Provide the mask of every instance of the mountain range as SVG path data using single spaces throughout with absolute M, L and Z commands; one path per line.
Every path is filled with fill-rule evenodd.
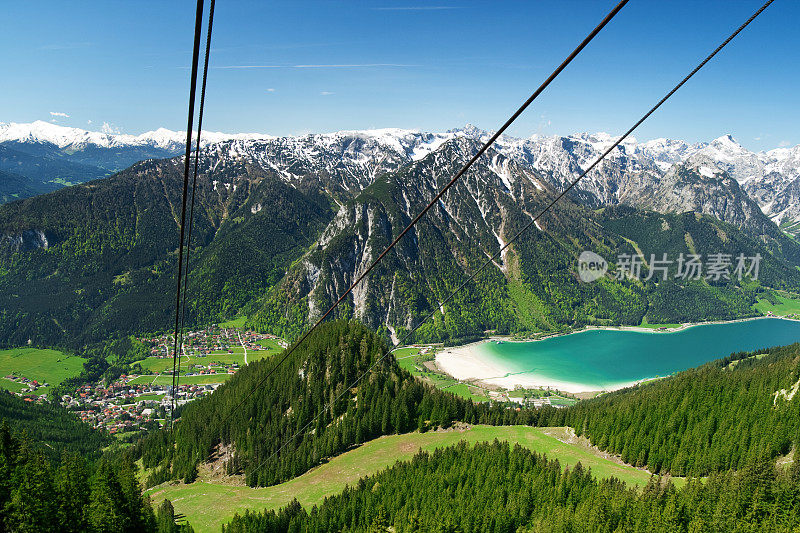
M 584 134 L 563 137 L 501 138 L 360 286 L 339 315 L 358 318 L 394 340 L 438 308 L 434 321 L 417 332 L 417 338 L 429 340 L 465 339 L 493 329 L 502 332 L 552 330 L 591 324 L 636 324 L 750 316 L 756 299 L 770 289 L 800 290 L 800 247 L 787 232 L 796 222 L 800 147 L 753 154 L 726 135 L 705 145 L 666 140 L 624 143 L 499 258 L 449 302 L 447 296 L 614 142 L 610 135 Z M 206 134 L 200 168 L 190 284 L 191 319 L 200 322 L 246 313 L 251 326 L 292 337 L 322 312 L 478 149 L 488 133 L 471 126 L 439 134 L 393 129 L 282 137 Z M 158 159 L 181 151 L 181 134 L 159 130 L 139 137 L 90 133 L 37 123 L 0 127 L 0 148 L 25 146 L 31 158 L 35 147 L 48 152 L 51 160 L 111 169 L 147 152 L 150 157 L 112 176 L 0 206 L 0 284 L 3 314 L 0 342 L 17 345 L 24 342 L 81 344 L 119 332 L 163 330 L 169 323 L 180 208 L 182 156 Z M 648 281 L 605 278 L 591 285 L 580 282 L 573 271 L 577 255 L 588 248 L 611 260 L 621 253 L 742 253 L 765 256 L 759 280 L 711 282 Z
M 97 132 L 62 126 L 42 121 L 38 121 L 28 124 L 0 123 L 0 203 L 52 191 L 64 186 L 104 177 L 144 159 L 173 157 L 185 151 L 186 132 L 176 132 L 162 128 L 135 136 L 131 135 Z M 203 132 L 201 144 L 205 145 L 223 140 L 239 138 L 265 137 L 260 135 L 238 134 L 233 135 L 211 132 Z
M 800 186 L 800 146 L 755 152 L 743 148 L 728 134 L 707 143 L 688 143 L 680 140 L 658 139 L 640 143 L 630 138 L 614 151 L 600 170 L 587 177 L 578 187 L 588 201 L 601 205 L 648 202 L 640 193 L 645 181 L 663 177 L 682 164 L 710 179 L 729 177 L 776 223 L 792 227 L 800 216 L 797 194 Z M 387 129 L 280 137 L 256 133 L 229 134 L 203 131 L 202 146 L 219 144 L 234 156 L 246 154 L 265 166 L 279 171 L 290 182 L 321 169 L 333 174 L 338 183 L 327 183 L 332 193 L 362 189 L 374 180 L 377 172 L 395 169 L 399 165 L 420 159 L 452 138 L 465 137 L 485 141 L 489 134 L 472 125 L 442 133 L 426 133 L 413 130 Z M 53 187 L 102 177 L 145 159 L 170 157 L 184 153 L 185 133 L 161 128 L 138 135 L 93 132 L 37 121 L 30 124 L 0 123 L 0 171 L 40 181 Z M 573 179 L 617 139 L 605 133 L 589 134 L 583 133 L 565 137 L 536 135 L 526 139 L 502 136 L 494 146 L 503 155 L 526 164 L 549 177 L 555 186 L 561 187 Z M 9 190 L 20 189 L 7 178 L 0 185 Z M 21 189 L 18 193 L 6 194 L 6 200 L 31 194 Z

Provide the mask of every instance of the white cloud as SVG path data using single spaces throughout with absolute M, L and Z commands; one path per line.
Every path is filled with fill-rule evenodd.
M 324 91 L 320 92 L 321 97 L 322 96 L 326 96 L 336 94 L 333 92 L 327 91 Z
M 443 10 L 462 9 L 462 7 L 456 6 L 403 6 L 399 7 L 380 7 L 372 8 L 373 10 L 388 11 L 428 11 Z
M 121 133 L 121 129 L 114 125 L 104 121 L 101 130 L 103 133 L 110 134 L 119 134 Z
M 274 93 L 275 91 L 275 89 L 273 88 L 267 88 L 266 91 L 270 93 Z
M 782 140 L 779 144 L 779 147 L 787 147 L 791 145 L 790 141 L 786 140 Z
M 87 120 L 87 125 L 91 125 L 92 124 L 92 120 Z
M 387 63 L 366 63 L 362 64 L 307 64 L 285 65 L 272 64 L 252 65 L 237 65 L 217 66 L 212 68 L 221 69 L 289 69 L 334 68 L 402 68 L 415 67 L 420 65 L 409 64 Z
M 90 42 L 65 42 L 63 43 L 57 43 L 45 45 L 38 47 L 38 50 L 42 50 L 55 51 L 76 49 L 89 47 L 94 44 Z
M 51 111 L 49 112 L 52 117 L 58 117 L 69 118 L 70 115 L 66 114 L 68 113 L 60 112 L 55 112 Z

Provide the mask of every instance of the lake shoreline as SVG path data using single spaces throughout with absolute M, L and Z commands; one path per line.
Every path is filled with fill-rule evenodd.
M 716 321 L 684 323 L 674 327 L 654 328 L 638 326 L 587 326 L 578 330 L 525 339 L 494 335 L 482 340 L 464 345 L 444 348 L 435 354 L 436 367 L 443 373 L 459 381 L 485 384 L 511 391 L 519 387 L 557 390 L 587 396 L 632 386 L 658 377 L 649 377 L 638 380 L 622 382 L 598 390 L 597 386 L 559 380 L 538 376 L 531 372 L 517 372 L 493 360 L 483 352 L 484 346 L 491 343 L 531 343 L 591 331 L 624 331 L 651 334 L 664 334 L 675 333 L 699 326 L 729 324 L 767 319 L 776 319 L 799 322 L 800 320 L 774 316 L 757 316 L 725 321 Z

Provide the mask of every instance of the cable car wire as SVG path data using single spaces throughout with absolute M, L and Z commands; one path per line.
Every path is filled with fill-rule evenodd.
M 197 137 L 194 163 L 189 216 L 189 224 L 187 238 L 182 301 L 181 310 L 180 342 L 181 350 L 183 350 L 185 329 L 186 306 L 189 278 L 191 247 L 194 217 L 195 197 L 201 148 L 201 136 L 209 60 L 215 5 L 215 0 L 210 0 L 209 15 L 207 30 L 205 53 L 201 87 L 200 102 L 198 117 Z M 181 361 L 179 355 L 175 377 L 175 386 L 173 390 L 177 393 L 181 367 Z
M 600 32 L 618 13 L 630 0 L 623 0 L 618 3 L 536 90 L 510 117 L 436 195 L 426 206 L 358 277 L 316 322 L 313 326 L 288 348 L 284 354 L 270 370 L 227 415 L 223 423 L 269 378 L 308 337 L 344 300 L 363 279 L 373 270 L 394 247 L 463 175 L 486 151 L 498 138 L 572 61 Z
M 648 111 L 596 160 L 561 192 L 542 210 L 517 232 L 513 237 L 451 293 L 441 304 L 442 306 L 449 301 L 485 268 L 496 260 L 506 249 L 529 229 L 582 179 L 602 161 L 636 129 L 659 108 L 720 51 L 769 6 L 775 0 L 769 0 L 707 56 L 685 77 Z M 354 381 L 342 390 L 340 394 L 327 404 L 304 426 L 283 443 L 280 447 L 257 466 L 252 472 L 257 471 L 271 459 L 277 455 L 291 442 L 301 434 L 325 412 L 329 406 L 334 404 L 353 388 L 394 350 L 393 348 L 387 351 Z M 436 314 L 439 309 L 435 309 L 404 336 L 398 344 L 402 345 L 420 327 Z
M 179 356 L 179 341 L 180 311 L 182 288 L 183 250 L 189 182 L 189 175 L 191 159 L 192 136 L 199 57 L 202 29 L 202 24 L 204 0 L 197 0 L 196 5 L 195 26 L 190 84 L 186 149 L 184 164 L 182 201 L 179 244 L 176 299 L 175 310 L 174 345 L 172 384 L 172 397 L 170 415 L 170 423 L 174 426 L 174 417 L 176 390 L 176 363 Z

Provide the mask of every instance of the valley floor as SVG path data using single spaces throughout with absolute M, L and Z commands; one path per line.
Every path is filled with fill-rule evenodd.
M 229 521 L 235 512 L 242 513 L 246 510 L 259 511 L 283 507 L 295 497 L 306 508 L 321 504 L 325 497 L 339 493 L 348 485 L 354 484 L 361 478 L 387 468 L 400 460 L 409 460 L 421 449 L 427 451 L 452 445 L 464 440 L 471 444 L 497 439 L 512 442 L 559 460 L 562 465 L 571 467 L 580 462 L 600 478 L 616 477 L 632 485 L 644 486 L 651 476 L 647 471 L 625 464 L 593 447 L 584 439 L 575 438 L 569 428 L 535 428 L 523 426 L 474 426 L 455 429 L 387 436 L 376 439 L 339 456 L 299 477 L 275 486 L 263 488 L 251 488 L 244 485 L 240 477 L 213 479 L 201 470 L 199 480 L 189 485 L 181 483 L 166 483 L 146 491 L 156 506 L 166 498 L 171 500 L 177 513 L 183 514 L 197 532 L 219 532 L 223 524 Z

